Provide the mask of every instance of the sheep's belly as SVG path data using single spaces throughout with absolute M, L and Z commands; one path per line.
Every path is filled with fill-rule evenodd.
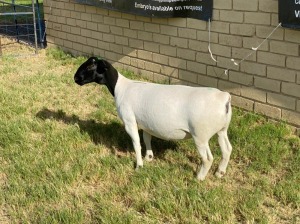
M 146 128 L 140 127 L 143 131 L 144 130 L 153 136 L 154 136 L 161 139 L 168 140 L 179 140 L 191 138 L 191 134 L 183 130 L 178 129 L 174 130 L 162 131 L 161 129 L 159 132 L 157 131 L 150 130 Z

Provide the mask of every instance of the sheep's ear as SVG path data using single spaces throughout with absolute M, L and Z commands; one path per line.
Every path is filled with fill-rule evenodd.
M 108 62 L 104 60 L 98 60 L 98 65 L 102 66 L 104 68 L 108 68 Z
M 92 58 L 89 58 L 87 62 L 85 63 L 86 69 L 91 70 L 95 70 L 97 67 L 97 63 L 98 59 L 94 57 L 90 57 Z
M 98 60 L 97 65 L 97 72 L 99 73 L 103 73 L 107 70 L 109 66 L 108 67 L 108 62 L 107 62 L 104 60 Z

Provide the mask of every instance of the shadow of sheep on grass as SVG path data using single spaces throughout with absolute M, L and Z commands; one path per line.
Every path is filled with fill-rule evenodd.
M 124 153 L 129 151 L 133 151 L 133 148 L 131 139 L 126 132 L 124 127 L 121 123 L 114 121 L 109 122 L 111 123 L 103 123 L 97 121 L 93 119 L 86 120 L 82 120 L 76 115 L 67 115 L 63 110 L 59 110 L 55 111 L 45 108 L 36 113 L 36 117 L 37 117 L 43 120 L 49 119 L 52 120 L 61 121 L 67 124 L 76 124 L 79 126 L 81 133 L 87 133 L 92 141 L 96 144 L 103 144 L 112 151 L 110 153 L 116 154 L 116 150 Z M 176 142 L 160 140 L 161 139 L 154 138 L 152 142 L 153 147 L 155 151 L 155 156 L 158 158 L 163 159 L 165 153 L 167 149 L 172 149 L 177 150 L 178 146 Z M 143 141 L 141 141 L 142 147 L 144 150 L 145 148 Z M 140 132 L 141 139 L 142 140 L 142 135 Z

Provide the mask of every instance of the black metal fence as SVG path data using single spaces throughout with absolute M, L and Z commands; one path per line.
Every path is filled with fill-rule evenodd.
M 33 46 L 37 52 L 38 47 L 44 48 L 46 45 L 45 24 L 43 18 L 43 13 L 41 5 L 38 0 L 5 0 L 7 1 L 0 0 L 0 38 L 3 37 L 12 39 L 19 43 L 26 43 Z M 0 41 L 0 55 L 1 53 L 1 49 L 8 47 Z

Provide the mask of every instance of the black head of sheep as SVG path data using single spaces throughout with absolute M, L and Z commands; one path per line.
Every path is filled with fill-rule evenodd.
M 114 92 L 115 86 L 117 82 L 118 77 L 118 73 L 116 69 L 114 69 L 112 65 L 108 62 L 104 60 L 99 59 L 95 57 L 91 57 L 80 66 L 75 74 L 74 79 L 74 80 L 77 84 L 82 86 L 83 85 L 94 82 L 98 84 L 105 85 L 106 85 L 113 96 L 114 96 Z

